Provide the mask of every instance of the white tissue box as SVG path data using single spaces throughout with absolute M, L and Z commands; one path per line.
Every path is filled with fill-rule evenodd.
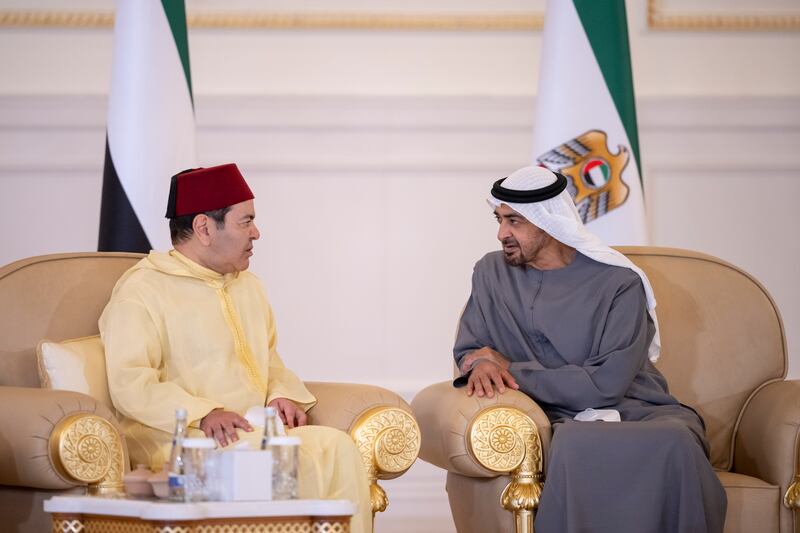
M 267 450 L 228 450 L 220 453 L 220 500 L 225 501 L 259 501 L 272 499 L 272 453 Z

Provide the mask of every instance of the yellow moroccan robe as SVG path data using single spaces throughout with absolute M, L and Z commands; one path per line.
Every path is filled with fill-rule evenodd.
M 222 275 L 199 265 L 174 250 L 166 254 L 153 251 L 121 277 L 99 322 L 105 352 L 110 395 L 119 414 L 132 462 L 159 468 L 168 459 L 176 408 L 187 408 L 190 436 L 202 436 L 199 426 L 200 420 L 213 409 L 220 408 L 243 415 L 249 407 L 266 404 L 278 397 L 288 398 L 308 411 L 317 401 L 297 377 L 285 367 L 276 350 L 276 332 L 273 314 L 257 277 L 249 272 Z M 358 503 L 359 509 L 352 522 L 353 532 L 371 531 L 371 513 L 367 478 L 356 447 L 346 434 L 331 428 L 314 426 L 289 430 L 302 438 L 299 487 L 300 498 L 344 498 Z M 239 430 L 240 439 L 258 441 L 261 434 Z

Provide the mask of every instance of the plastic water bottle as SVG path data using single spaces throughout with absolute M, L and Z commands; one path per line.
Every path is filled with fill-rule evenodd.
M 261 449 L 265 450 L 269 449 L 269 441 L 274 437 L 279 436 L 283 433 L 278 429 L 279 418 L 278 420 L 277 410 L 273 407 L 264 407 L 264 413 L 265 417 L 264 432 L 261 444 Z
M 184 490 L 184 501 L 189 502 L 207 501 L 218 499 L 218 469 L 215 450 L 216 444 L 213 438 L 186 438 L 183 442 Z
M 297 499 L 298 473 L 300 438 L 293 436 L 279 436 L 271 439 L 269 447 L 272 454 L 273 465 L 272 474 L 272 496 L 273 500 Z
M 185 497 L 185 475 L 183 460 L 183 444 L 187 431 L 187 410 L 184 408 L 178 408 L 175 412 L 175 428 L 172 441 L 172 448 L 168 465 L 169 469 L 168 478 L 168 492 L 170 500 L 179 501 L 184 501 Z

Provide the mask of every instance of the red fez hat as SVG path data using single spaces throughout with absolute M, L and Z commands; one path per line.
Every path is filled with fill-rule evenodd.
M 242 202 L 253 199 L 254 196 L 235 163 L 211 167 L 186 170 L 172 177 L 166 214 L 166 218 L 173 218 L 220 209 Z

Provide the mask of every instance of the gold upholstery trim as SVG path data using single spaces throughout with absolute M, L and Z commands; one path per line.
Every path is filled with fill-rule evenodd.
M 786 31 L 800 29 L 800 15 L 746 15 L 712 14 L 697 15 L 677 14 L 668 15 L 664 11 L 659 0 L 648 0 L 648 27 L 653 29 L 666 30 L 710 30 L 729 31 L 733 30 L 758 31 Z
M 359 450 L 369 478 L 373 513 L 384 511 L 389 503 L 384 490 L 377 484 L 377 479 L 391 479 L 400 475 L 413 465 L 419 453 L 421 441 L 420 431 L 415 419 L 406 411 L 395 407 L 379 406 L 365 411 L 353 424 L 350 434 Z
M 65 478 L 88 484 L 90 494 L 112 494 L 123 493 L 124 455 L 121 437 L 112 424 L 103 418 L 89 413 L 77 413 L 63 419 L 55 427 L 50 437 L 49 446 L 51 460 L 57 472 Z
M 252 11 L 240 13 L 228 12 L 187 13 L 188 27 L 246 29 L 285 29 L 372 30 L 461 31 L 524 31 L 541 30 L 543 26 L 543 13 L 496 13 L 473 15 L 460 13 L 448 14 L 387 14 L 354 12 L 346 13 L 289 13 Z M 55 11 L 33 10 L 1 10 L 0 15 L 0 26 L 27 27 L 111 27 L 114 23 L 114 13 L 105 11 Z
M 503 507 L 514 514 L 517 533 L 533 533 L 533 516 L 538 505 L 543 486 L 542 479 L 543 460 L 541 442 L 537 427 L 531 418 L 514 407 L 493 406 L 482 411 L 476 415 L 467 431 L 468 449 L 477 462 L 489 470 L 498 473 L 510 473 L 512 479 L 503 492 L 501 500 Z

